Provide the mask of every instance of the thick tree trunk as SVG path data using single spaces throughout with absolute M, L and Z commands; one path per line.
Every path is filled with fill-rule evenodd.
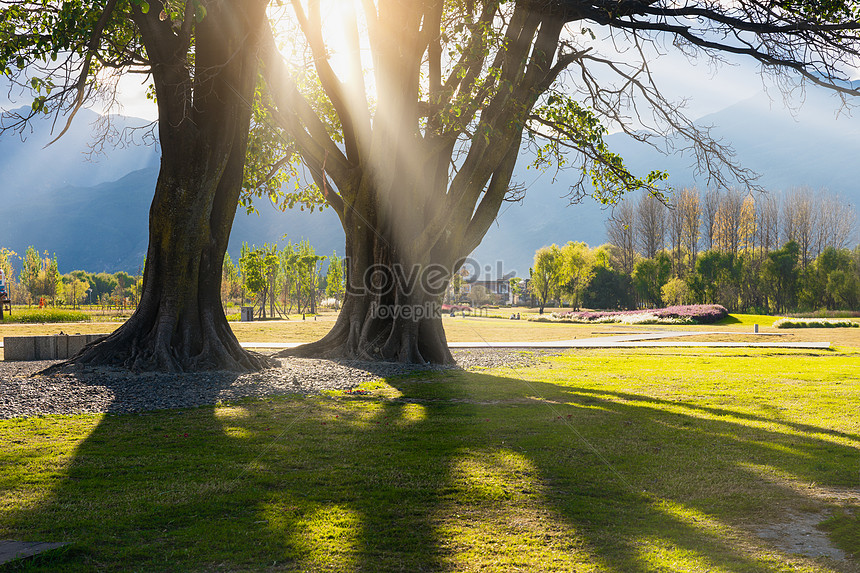
M 321 340 L 282 352 L 281 356 L 321 357 L 420 363 L 453 364 L 454 360 L 449 350 L 442 323 L 441 301 L 450 276 L 450 264 L 428 257 L 420 261 L 405 260 L 388 240 L 377 234 L 366 225 L 347 227 L 347 254 L 346 293 L 339 316 L 332 330 Z
M 159 110 L 159 135 L 162 152 L 161 168 L 150 213 L 149 243 L 140 304 L 131 318 L 109 337 L 88 347 L 69 362 L 96 365 L 116 365 L 135 370 L 179 371 L 218 370 L 248 371 L 261 369 L 273 363 L 270 359 L 242 350 L 225 318 L 220 296 L 223 262 L 242 184 L 253 96 L 258 73 L 257 47 L 265 16 L 266 1 L 235 1 L 210 4 L 205 16 L 194 27 L 194 56 L 190 60 L 191 35 L 183 38 L 157 8 L 144 12 L 136 7 L 132 15 L 150 54 Z
M 87 348 L 71 361 L 79 364 L 114 365 L 136 370 L 177 371 L 221 370 L 243 371 L 258 370 L 274 364 L 269 359 L 241 348 L 225 317 L 220 297 L 221 269 L 236 205 L 231 188 L 236 175 L 228 168 L 219 181 L 214 183 L 174 160 L 164 158 L 150 215 L 150 238 L 141 302 L 132 317 L 109 337 Z M 210 185 L 217 185 L 214 193 Z

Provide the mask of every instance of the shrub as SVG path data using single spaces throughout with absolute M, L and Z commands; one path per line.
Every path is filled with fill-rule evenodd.
M 860 327 L 860 323 L 846 319 L 807 318 L 783 318 L 773 322 L 773 327 L 778 328 L 825 328 Z
M 57 323 L 80 322 L 88 322 L 92 319 L 87 313 L 76 311 L 56 309 L 45 309 L 16 310 L 13 314 L 4 314 L 4 323 Z
M 722 305 L 679 305 L 658 309 L 652 309 L 632 311 L 614 311 L 608 312 L 592 311 L 553 313 L 550 320 L 559 322 L 582 323 L 612 323 L 635 324 L 708 324 L 716 322 L 728 316 L 728 311 Z

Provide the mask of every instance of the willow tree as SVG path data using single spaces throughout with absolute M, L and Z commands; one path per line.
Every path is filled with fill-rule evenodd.
M 158 108 L 158 136 L 162 157 L 149 219 L 149 242 L 140 304 L 131 318 L 106 339 L 86 349 L 75 361 L 90 364 L 116 364 L 139 370 L 259 369 L 269 364 L 269 360 L 242 350 L 225 318 L 220 298 L 222 264 L 242 186 L 254 95 L 258 80 L 260 39 L 268 25 L 264 0 L 149 0 L 100 0 L 92 2 L 74 1 L 4 1 L 0 16 L 0 67 L 12 82 L 35 92 L 31 112 L 5 114 L 3 129 L 20 131 L 35 114 L 65 115 L 67 128 L 77 110 L 93 97 L 113 95 L 111 78 L 126 72 L 148 75 Z
M 406 361 L 451 362 L 439 313 L 430 312 L 460 260 L 477 246 L 516 186 L 512 181 L 516 161 L 528 147 L 536 163 L 578 169 L 581 176 L 573 196 L 589 193 L 609 203 L 635 188 L 658 194 L 665 173 L 632 174 L 603 141 L 607 128 L 613 125 L 646 142 L 661 136 L 668 147 L 693 151 L 700 167 L 721 184 L 734 177 L 749 182 L 752 175 L 734 163 L 730 149 L 715 141 L 684 116 L 680 106 L 662 97 L 648 66 L 648 44 L 676 46 L 688 55 L 717 59 L 726 53 L 751 56 L 772 72 L 853 93 L 850 87 L 839 84 L 858 47 L 853 3 L 820 5 L 740 0 L 734 2 L 647 0 L 604 2 L 600 0 L 423 0 L 368 0 L 337 3 L 338 28 L 320 0 L 292 0 L 287 18 L 293 25 L 287 37 L 303 44 L 291 52 L 307 59 L 284 57 L 286 39 L 271 38 L 263 72 L 273 101 L 270 112 L 341 220 L 346 235 L 347 289 L 342 312 L 334 328 L 321 340 L 293 351 L 302 355 L 347 356 Z M 332 62 L 335 47 L 349 63 L 339 69 Z

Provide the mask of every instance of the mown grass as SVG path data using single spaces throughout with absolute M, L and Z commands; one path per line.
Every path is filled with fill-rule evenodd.
M 771 327 L 775 321 L 779 319 L 779 316 L 747 314 L 729 314 L 727 317 L 715 323 L 716 326 L 747 326 L 751 327 L 756 324 L 763 327 Z
M 508 320 L 480 317 L 442 317 L 448 342 L 536 342 L 577 339 L 633 332 L 646 332 L 656 330 L 734 331 L 751 333 L 756 323 L 762 328 L 769 328 L 778 317 L 758 315 L 732 315 L 720 322 L 712 325 L 652 325 L 636 326 L 612 324 L 579 324 Z M 316 320 L 301 320 L 231 323 L 231 327 L 241 341 L 270 342 L 309 342 L 323 337 L 334 324 L 334 316 L 326 316 Z
M 549 571 L 676 572 L 851 571 L 857 562 L 806 558 L 754 535 L 757 528 L 799 511 L 832 515 L 826 526 L 843 549 L 860 555 L 860 502 L 857 498 L 860 441 L 858 353 L 649 351 L 592 351 L 567 354 L 539 367 L 421 374 L 363 385 L 369 394 L 279 398 L 136 415 L 64 416 L 0 421 L 0 538 L 73 542 L 71 549 L 27 564 L 33 571 L 259 571 Z

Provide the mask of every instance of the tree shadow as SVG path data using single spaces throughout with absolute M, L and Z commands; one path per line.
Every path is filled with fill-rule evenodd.
M 663 406 L 679 407 L 694 412 L 706 413 L 715 416 L 728 416 L 746 421 L 780 425 L 792 430 L 809 434 L 819 434 L 856 441 L 860 444 L 860 435 L 809 424 L 798 423 L 780 419 L 778 412 L 774 411 L 774 416 L 770 417 L 746 413 L 724 408 L 718 408 L 699 405 L 688 401 L 676 400 L 668 400 L 635 394 L 580 387 L 566 387 L 572 393 L 587 396 L 600 396 L 610 400 L 617 398 L 627 401 L 650 404 L 656 407 Z
M 777 505 L 835 508 L 833 504 L 809 500 L 782 477 L 829 486 L 853 485 L 857 447 L 815 436 L 835 436 L 857 442 L 857 437 L 807 425 L 784 425 L 785 431 L 745 422 L 778 421 L 647 397 L 460 371 L 444 371 L 389 379 L 370 395 L 249 399 L 222 406 L 104 416 L 72 454 L 37 486 L 44 494 L 16 510 L 0 510 L 0 533 L 29 539 L 72 541 L 75 547 L 50 563 L 32 562 L 32 570 L 292 570 L 429 571 L 475 568 L 641 572 L 669 570 L 677 559 L 692 564 L 692 570 L 781 571 L 794 557 L 749 536 L 742 524 L 771 515 Z M 48 439 L 79 419 L 46 418 L 32 421 Z M 26 475 L 5 482 L 5 491 L 25 491 Z M 19 463 L 34 464 L 45 443 L 39 443 Z M 847 563 L 821 563 L 821 571 L 851 570 Z M 213 404 L 221 392 L 212 388 Z

